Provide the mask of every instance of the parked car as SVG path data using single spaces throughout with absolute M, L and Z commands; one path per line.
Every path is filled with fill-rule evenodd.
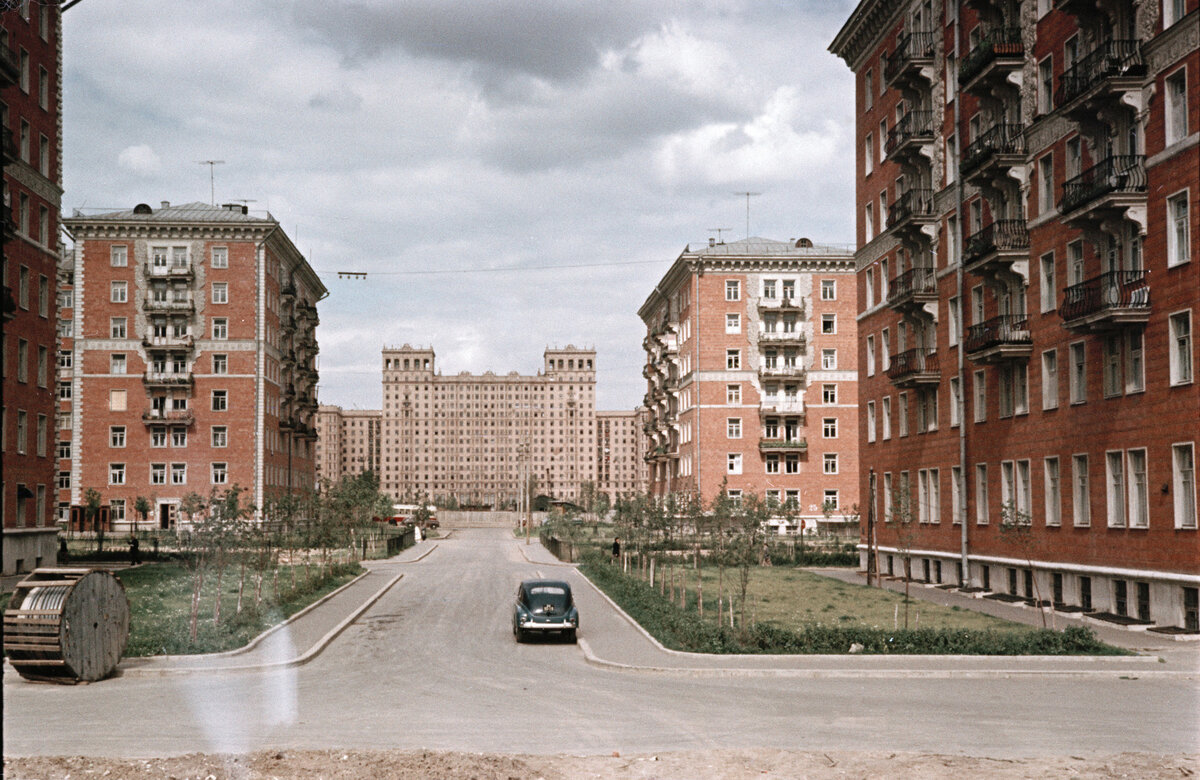
M 563 581 L 534 579 L 521 582 L 517 592 L 513 615 L 512 628 L 516 640 L 520 642 L 531 636 L 553 634 L 560 636 L 571 642 L 575 642 L 579 625 L 579 616 L 569 584 Z

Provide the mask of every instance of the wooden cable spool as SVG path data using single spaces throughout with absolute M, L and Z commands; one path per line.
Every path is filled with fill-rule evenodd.
M 126 646 L 129 632 L 130 610 L 124 588 L 118 578 L 108 571 L 79 568 L 38 568 L 17 585 L 4 613 L 4 648 L 13 667 L 24 678 L 67 683 L 98 681 L 115 671 Z

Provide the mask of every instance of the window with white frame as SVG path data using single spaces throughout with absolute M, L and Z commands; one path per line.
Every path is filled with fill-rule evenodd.
M 211 266 L 215 269 L 219 269 L 228 268 L 228 247 L 213 247 L 211 251 Z
M 837 384 L 822 384 L 822 402 L 828 405 L 837 403 Z
M 1183 311 L 1169 315 L 1169 322 L 1170 353 L 1169 357 L 1170 385 L 1180 385 L 1192 382 L 1193 376 L 1191 311 Z
M 1057 292 L 1055 284 L 1055 260 L 1053 252 L 1048 252 L 1040 257 L 1040 283 L 1039 296 L 1041 313 L 1050 312 L 1056 309 Z
M 834 439 L 838 438 L 838 422 L 837 418 L 823 418 L 822 427 L 823 438 L 830 439 Z
M 795 284 L 796 286 L 795 279 L 784 279 L 781 283 L 781 295 L 784 300 L 794 300 L 796 296 Z
M 774 300 L 777 296 L 777 280 L 773 279 L 764 279 L 762 283 L 762 298 L 769 300 Z
M 1001 522 L 1003 523 L 1007 515 L 1016 510 L 1016 469 L 1013 461 L 1001 461 L 1000 483 L 1001 491 L 1000 501 L 1001 511 Z M 1016 518 L 1008 518 L 1012 521 Z
M 212 390 L 211 405 L 212 411 L 226 411 L 228 407 L 228 390 Z
M 1148 528 L 1149 494 L 1147 467 L 1147 454 L 1144 448 L 1127 450 L 1126 455 L 1128 494 L 1128 520 L 1131 528 Z
M 867 268 L 865 271 L 865 308 L 870 310 L 875 304 L 875 274 L 873 268 Z
M 125 463 L 110 463 L 108 471 L 109 477 L 108 481 L 110 485 L 121 485 L 125 484 Z
M 1164 79 L 1165 91 L 1165 144 L 1169 146 L 1186 138 L 1188 134 L 1188 117 L 1186 75 L 1186 69 L 1182 67 Z
M 964 506 L 963 498 L 964 496 L 963 472 L 960 466 L 951 466 L 952 514 L 952 524 L 957 525 L 962 524 L 963 520 Z
M 166 463 L 150 463 L 150 483 L 153 485 L 162 485 L 166 484 Z
M 110 249 L 110 265 L 113 267 L 127 267 L 128 263 L 128 248 L 125 246 L 112 246 Z
M 228 355 L 223 353 L 218 353 L 212 355 L 212 368 L 214 374 L 223 375 L 228 373 Z
M 123 339 L 127 338 L 127 317 L 110 317 L 110 338 L 115 339 Z
M 821 364 L 823 370 L 837 370 L 837 353 L 836 349 L 825 348 L 827 349 L 822 349 Z
M 742 453 L 727 453 L 727 473 L 733 475 L 742 474 Z
M 1074 286 L 1083 283 L 1084 279 L 1084 258 L 1083 245 L 1082 241 L 1075 241 L 1067 245 L 1067 285 Z
M 1111 451 L 1106 453 L 1107 509 L 1108 527 L 1124 527 L 1126 523 L 1126 486 L 1124 468 L 1123 455 L 1122 451 Z
M 838 474 L 838 455 L 835 453 L 825 453 L 823 456 L 823 473 L 828 474 Z
M 889 262 L 887 258 L 880 259 L 880 286 L 881 290 L 880 297 L 881 302 L 888 300 L 890 290 L 889 267 Z
M 794 454 L 785 455 L 784 465 L 786 474 L 798 474 L 800 470 L 799 465 L 799 456 Z
M 1144 335 L 1142 330 L 1126 330 L 1123 340 L 1124 354 L 1124 390 L 1126 394 L 1144 391 Z
M 117 448 L 124 448 L 126 445 L 126 430 L 125 426 L 110 426 L 110 447 Z
M 727 280 L 725 283 L 725 301 L 740 301 L 740 281 L 736 280 Z
M 868 133 L 865 138 L 864 143 L 864 175 L 868 175 L 872 173 L 875 160 L 874 139 L 872 134 Z
M 891 424 L 892 420 L 891 407 L 891 396 L 885 396 L 881 402 L 881 435 L 883 440 L 889 440 L 891 437 Z
M 727 438 L 732 439 L 742 439 L 742 418 L 738 417 L 739 418 L 727 418 Z
M 214 317 L 212 321 L 212 338 L 216 340 L 224 340 L 228 339 L 228 319 L 223 317 Z
M 875 338 L 873 334 L 869 334 L 866 338 L 866 372 L 868 377 L 874 376 L 875 372 Z
M 891 522 L 893 518 L 893 478 L 890 472 L 883 473 L 883 488 L 881 496 L 881 500 L 883 507 L 882 517 L 885 523 Z
M 771 454 L 764 457 L 765 468 L 765 472 L 769 474 L 776 474 L 780 473 L 780 460 L 779 455 Z
M 1090 526 L 1091 513 L 1090 508 L 1090 488 L 1088 454 L 1074 454 L 1072 458 L 1072 504 L 1073 524 L 1077 527 L 1085 527 Z
M 959 343 L 961 336 L 961 301 L 959 297 L 955 296 L 950 298 L 948 302 L 948 344 L 953 347 Z
M 211 446 L 215 448 L 223 448 L 228 446 L 228 431 L 227 426 L 213 426 L 211 429 Z
M 986 386 L 986 374 L 985 370 L 981 369 L 973 372 L 972 377 L 974 422 L 982 422 L 986 420 L 987 403 Z
M 1037 160 L 1038 184 L 1037 192 L 1038 198 L 1038 215 L 1048 214 L 1053 209 L 1054 197 L 1053 154 L 1046 154 Z
M 1016 521 L 1027 525 L 1031 523 L 1032 513 L 1031 464 L 1029 460 L 1025 459 L 1016 461 L 1016 488 L 1015 497 L 1017 513 Z
M 865 240 L 869 242 L 876 236 L 875 223 L 874 204 L 869 202 L 864 209 L 864 228 Z
M 876 402 L 872 400 L 867 402 L 867 441 L 870 443 L 876 441 Z
M 182 485 L 187 483 L 187 463 L 171 463 L 171 484 L 176 485 Z
M 820 283 L 820 299 L 824 301 L 829 301 L 836 300 L 836 280 L 828 279 L 823 279 Z
M 176 447 L 183 448 L 187 446 L 187 429 L 184 427 L 173 427 L 171 430 L 171 446 Z
M 741 384 L 728 384 L 726 388 L 726 405 L 736 405 L 741 404 Z
M 1080 404 L 1086 402 L 1086 357 L 1085 342 L 1079 341 L 1069 345 L 1069 349 L 1071 364 L 1069 380 L 1069 388 L 1070 400 L 1072 404 Z
M 110 373 L 115 375 L 120 374 L 126 374 L 127 362 L 125 353 L 117 353 L 110 356 Z
M 227 483 L 228 475 L 227 463 L 223 462 L 213 462 L 211 465 L 211 480 L 213 485 L 221 485 Z
M 836 314 L 827 313 L 822 315 L 821 326 L 821 333 L 824 335 L 829 335 L 836 334 L 837 330 L 836 325 Z
M 839 491 L 835 489 L 823 489 L 823 498 L 822 509 L 825 511 L 836 511 L 839 507 Z
M 212 302 L 215 304 L 226 304 L 229 302 L 228 287 L 228 283 L 224 282 L 214 282 L 212 286 Z
M 1038 81 L 1037 106 L 1038 114 L 1049 114 L 1053 109 L 1053 73 L 1052 58 L 1048 56 L 1038 63 L 1037 67 Z M 1040 4 L 1051 0 L 1039 0 Z
M 726 316 L 725 332 L 728 334 L 736 334 L 741 333 L 741 319 L 739 313 L 727 313 Z
M 907 392 L 900 392 L 898 395 L 898 407 L 897 411 L 898 421 L 898 435 L 902 437 L 909 435 L 908 434 L 909 401 Z
M 740 350 L 736 349 L 726 349 L 726 369 L 731 370 L 736 370 L 741 368 L 740 361 Z
M 1041 379 L 1042 407 L 1045 410 L 1058 408 L 1058 389 L 1057 356 L 1056 350 L 1052 349 L 1043 352 L 1041 356 Z
M 987 525 L 989 521 L 988 492 L 988 485 L 987 464 L 976 464 L 975 470 L 976 474 L 976 521 L 977 525 Z
M 1167 262 L 1169 268 L 1190 262 L 1189 192 L 1185 190 L 1166 199 L 1167 221 Z
M 121 280 L 115 280 L 110 282 L 110 302 L 115 303 L 126 303 L 128 299 L 128 282 Z
M 1163 26 L 1164 30 L 1181 20 L 1186 14 L 1186 0 L 1163 0 Z
M 962 417 L 962 398 L 961 383 L 958 377 L 952 377 L 949 382 L 950 400 L 950 424 L 952 428 L 960 425 Z
M 1194 443 L 1172 444 L 1172 468 L 1174 515 L 1174 524 L 1177 529 L 1197 529 L 1197 489 L 1195 475 L 1195 464 Z

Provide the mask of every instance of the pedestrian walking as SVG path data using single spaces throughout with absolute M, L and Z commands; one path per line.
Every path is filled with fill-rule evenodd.
M 612 545 L 612 557 L 614 561 L 618 561 L 620 558 L 620 542 L 618 537 L 614 537 Z

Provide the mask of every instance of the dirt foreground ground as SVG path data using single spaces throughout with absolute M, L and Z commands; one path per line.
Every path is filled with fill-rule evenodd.
M 1200 773 L 1200 756 L 1127 753 L 1104 756 L 1070 756 L 1049 758 L 999 759 L 962 756 L 879 752 L 808 752 L 773 750 L 717 750 L 621 756 L 513 755 L 420 751 L 299 751 L 261 752 L 237 756 L 196 754 L 170 758 L 118 759 L 71 757 L 5 758 L 3 775 L 11 780 L 79 779 L 104 777 L 134 780 L 267 780 L 275 778 L 321 778 L 325 780 L 467 778 L 474 780 L 574 780 L 578 779 L 733 780 L 743 778 L 920 778 L 934 780 L 961 780 L 966 777 L 993 778 L 1190 778 Z

